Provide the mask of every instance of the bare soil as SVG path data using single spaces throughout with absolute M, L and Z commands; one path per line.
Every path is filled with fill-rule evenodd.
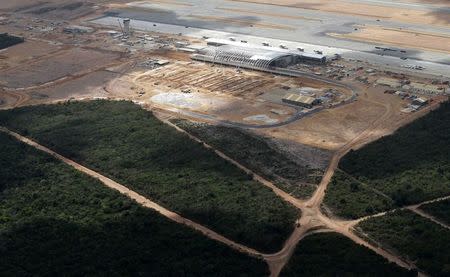
M 382 3 L 372 4 L 368 4 L 352 2 L 348 2 L 341 0 L 337 1 L 331 0 L 305 0 L 300 2 L 297 0 L 282 0 L 274 2 L 269 0 L 229 0 L 231 1 L 257 3 L 260 3 L 281 6 L 293 7 L 303 9 L 317 10 L 334 13 L 375 18 L 380 19 L 391 20 L 400 22 L 421 24 L 430 25 L 450 26 L 450 14 L 443 11 L 442 12 L 430 10 L 420 10 L 387 6 L 383 6 Z M 427 4 L 429 1 L 425 1 Z
M 0 51 L 0 71 L 18 66 L 29 61 L 35 60 L 47 55 L 54 53 L 57 51 L 61 50 L 62 47 L 54 44 L 50 44 L 46 42 L 34 40 L 27 40 L 23 43 L 18 44 L 13 47 L 10 47 Z
M 386 95 L 373 89 L 360 96 L 356 102 L 337 108 L 325 110 L 283 127 L 260 130 L 262 133 L 279 139 L 283 139 L 324 149 L 331 150 L 335 150 L 343 146 L 368 127 L 383 114 L 386 112 L 388 103 L 394 105 L 396 112 L 392 112 L 392 122 L 404 116 L 400 112 L 403 102 L 397 97 L 390 95 Z
M 15 88 L 26 88 L 32 86 L 40 85 L 86 70 L 91 70 L 105 65 L 118 58 L 117 54 L 79 48 L 73 48 L 68 50 L 62 51 L 57 54 L 47 58 L 38 60 L 30 63 L 3 71 L 0 77 L 0 82 L 4 84 L 6 87 Z
M 416 49 L 434 51 L 446 53 L 450 53 L 450 36 L 432 33 L 427 33 L 418 31 L 386 28 L 379 26 L 364 26 L 355 32 L 347 34 L 330 34 L 331 36 L 350 39 L 359 41 L 380 43 L 385 44 L 396 45 L 402 47 L 414 48 Z

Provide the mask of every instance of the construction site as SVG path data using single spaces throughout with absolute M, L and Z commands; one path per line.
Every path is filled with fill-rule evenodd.
M 450 98 L 450 48 L 450 6 L 448 1 L 403 0 L 395 1 L 289 1 L 241 0 L 201 1 L 162 0 L 154 1 L 49 1 L 38 4 L 31 0 L 20 0 L 0 4 L 0 110 L 5 111 L 42 105 L 94 101 L 129 101 L 151 113 L 163 123 L 187 135 L 186 139 L 199 143 L 239 169 L 298 211 L 298 218 L 292 223 L 293 229 L 278 252 L 269 253 L 256 250 L 182 214 L 175 217 L 169 208 L 126 187 L 90 169 L 84 164 L 68 160 L 47 142 L 38 147 L 22 133 L 0 126 L 2 130 L 31 146 L 36 147 L 130 197 L 133 201 L 232 249 L 268 263 L 269 276 L 279 276 L 304 238 L 313 234 L 325 232 L 338 233 L 395 265 L 426 276 L 427 272 L 404 255 L 367 239 L 356 226 L 366 218 L 342 218 L 333 214 L 333 209 L 324 204 L 328 187 L 344 156 L 396 131 L 433 111 Z M 236 130 L 285 153 L 299 168 L 308 168 L 309 176 L 291 183 L 297 192 L 305 187 L 309 190 L 295 195 L 282 189 L 288 178 L 279 173 L 263 174 L 237 158 L 215 144 L 220 136 L 210 135 L 211 141 L 172 122 L 181 120 L 195 125 Z M 448 199 L 446 194 L 395 208 L 415 211 L 423 204 Z M 448 224 L 441 222 L 446 230 L 450 229 Z

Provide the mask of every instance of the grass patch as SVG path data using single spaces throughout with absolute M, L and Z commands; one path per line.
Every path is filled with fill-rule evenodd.
M 308 236 L 299 243 L 292 257 L 279 276 L 416 276 L 417 273 L 404 269 L 392 263 L 363 246 L 356 244 L 348 238 L 336 233 L 321 233 Z
M 0 33 L 0 49 L 8 48 L 8 47 L 24 42 L 24 39 L 19 37 L 13 36 L 6 33 Z
M 298 198 L 309 198 L 316 189 L 316 185 L 320 180 L 323 174 L 322 170 L 310 168 L 306 165 L 302 165 L 295 161 L 288 155 L 279 149 L 275 149 L 267 140 L 240 129 L 222 126 L 216 126 L 203 123 L 196 123 L 181 119 L 171 120 L 178 126 L 216 148 L 258 174 L 275 183 L 276 186 Z
M 172 222 L 153 211 L 142 207 L 119 193 L 105 187 L 97 180 L 81 173 L 48 155 L 20 142 L 5 134 L 0 132 L 0 257 L 0 276 L 180 276 L 210 276 L 214 275 L 231 276 L 241 275 L 254 276 L 268 275 L 267 265 L 261 260 L 249 257 L 209 239 L 187 227 Z
M 324 202 L 325 206 L 332 209 L 333 213 L 338 216 L 345 218 L 350 218 L 354 219 L 371 214 L 394 208 L 395 206 L 393 201 L 387 197 L 373 190 L 365 184 L 363 184 L 340 170 L 337 170 L 334 175 L 326 191 Z
M 450 199 L 440 201 L 423 205 L 422 204 L 419 208 L 439 220 L 446 224 L 450 225 Z
M 278 250 L 292 230 L 299 211 L 276 196 L 271 190 L 256 182 L 236 167 L 190 139 L 185 135 L 162 123 L 149 112 L 129 102 L 105 101 L 94 101 L 90 102 L 75 102 L 53 105 L 32 106 L 0 112 L 0 125 L 4 125 L 22 134 L 33 138 L 57 152 L 107 176 L 148 197 L 158 203 L 206 226 L 232 239 L 263 251 L 270 252 Z
M 410 260 L 414 261 L 419 268 L 434 276 L 450 276 L 450 238 L 449 231 L 438 225 L 410 211 L 397 211 L 381 217 L 371 218 L 358 224 L 358 229 L 362 229 L 363 234 L 366 234 L 370 239 L 380 243 L 384 246 L 392 249 Z

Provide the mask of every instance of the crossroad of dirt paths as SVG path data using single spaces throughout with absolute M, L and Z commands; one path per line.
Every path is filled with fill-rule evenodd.
M 358 147 L 372 141 L 382 135 L 392 131 L 386 127 L 381 135 L 378 127 L 392 114 L 393 110 L 390 105 L 385 103 L 386 111 L 384 115 L 378 119 L 367 129 L 356 137 L 335 153 L 318 188 L 312 197 L 306 201 L 302 201 L 283 191 L 270 182 L 226 155 L 176 126 L 167 120 L 167 115 L 156 113 L 165 123 L 186 134 L 192 139 L 201 143 L 206 147 L 214 150 L 216 154 L 235 165 L 247 173 L 252 174 L 254 179 L 270 189 L 277 195 L 302 211 L 302 216 L 298 220 L 298 224 L 279 252 L 271 254 L 266 254 L 233 241 L 202 225 L 181 216 L 161 206 L 139 194 L 118 183 L 51 150 L 31 140 L 5 128 L 0 127 L 0 131 L 8 133 L 23 142 L 49 154 L 69 165 L 99 180 L 108 187 L 116 190 L 134 200 L 143 206 L 154 210 L 166 217 L 178 223 L 186 225 L 202 233 L 207 237 L 225 244 L 234 249 L 252 256 L 263 258 L 269 265 L 271 272 L 271 276 L 278 276 L 282 269 L 288 261 L 294 251 L 297 244 L 306 236 L 316 232 L 333 231 L 342 234 L 357 243 L 365 246 L 392 262 L 409 269 L 415 268 L 414 263 L 406 260 L 380 247 L 374 246 L 361 238 L 354 233 L 354 227 L 360 222 L 369 218 L 383 215 L 387 212 L 351 221 L 345 221 L 331 218 L 324 215 L 320 208 L 328 185 L 338 165 L 340 158 L 353 148 Z M 448 229 L 448 226 L 438 221 L 429 215 L 418 209 L 420 205 L 449 198 L 449 196 L 402 208 L 409 209 Z M 426 110 L 416 114 L 415 117 L 420 117 L 439 103 L 435 103 Z

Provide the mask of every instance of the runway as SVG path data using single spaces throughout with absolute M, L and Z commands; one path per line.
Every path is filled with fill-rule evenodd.
M 327 55 L 339 54 L 344 58 L 365 61 L 373 65 L 396 71 L 413 73 L 428 74 L 443 77 L 450 78 L 450 60 L 449 56 L 441 53 L 432 53 L 409 50 L 405 53 L 401 53 L 399 48 L 389 46 L 390 48 L 399 49 L 395 52 L 381 53 L 375 49 L 375 45 L 364 45 L 363 50 L 351 49 L 355 47 L 338 47 L 341 41 L 348 43 L 347 41 L 334 38 L 335 43 L 325 44 L 320 44 L 320 41 L 312 39 L 314 43 L 302 42 L 302 38 L 292 34 L 289 36 L 282 33 L 288 33 L 293 31 L 265 29 L 249 27 L 221 25 L 216 22 L 210 22 L 203 24 L 197 21 L 185 21 L 178 19 L 170 18 L 170 16 L 162 17 L 165 12 L 145 11 L 131 11 L 127 9 L 119 12 L 113 16 L 106 16 L 92 20 L 93 23 L 110 26 L 119 27 L 117 20 L 124 17 L 132 18 L 132 28 L 141 31 L 147 31 L 174 34 L 181 34 L 187 36 L 201 39 L 205 37 L 228 39 L 233 36 L 237 40 L 246 40 L 248 43 L 261 45 L 264 41 L 274 46 L 282 44 L 291 49 L 304 48 L 306 52 L 312 52 L 317 49 Z M 419 71 L 403 67 L 406 66 L 422 66 L 426 70 Z M 162 22 L 173 21 L 181 24 L 174 24 L 160 23 Z M 436 56 L 434 59 L 426 59 L 427 55 Z M 159 14 L 162 18 L 151 16 L 154 14 Z M 406 60 L 401 59 L 402 56 L 408 56 Z M 361 44 L 360 42 L 354 42 L 355 46 Z M 280 37 L 291 37 L 287 40 Z M 194 26 L 204 26 L 201 28 Z

